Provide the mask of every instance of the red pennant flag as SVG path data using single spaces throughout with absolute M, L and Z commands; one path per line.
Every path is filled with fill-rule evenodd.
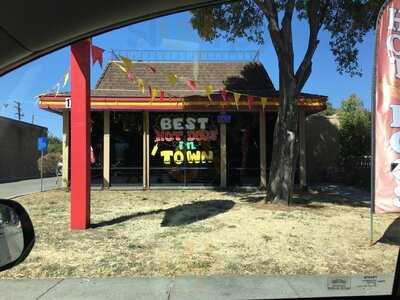
M 103 61 L 103 54 L 105 50 L 96 46 L 95 47 L 92 43 L 91 48 L 92 62 L 93 66 L 98 60 L 100 66 L 102 67 Z
M 149 65 L 145 65 L 154 73 L 156 73 L 156 69 L 153 67 Z
M 129 80 L 134 81 L 134 76 L 132 72 L 130 70 L 128 73 L 127 71 L 127 76 Z
M 221 94 L 223 101 L 225 101 L 226 103 L 227 99 L 227 94 L 226 90 L 222 88 L 221 90 Z
M 197 88 L 196 82 L 193 80 L 187 80 L 186 83 L 189 88 L 193 91 L 195 91 Z
M 164 91 L 160 91 L 159 100 L 162 101 L 164 100 L 165 96 L 165 92 Z
M 249 95 L 248 94 L 247 98 L 249 110 L 251 110 L 253 105 L 254 99 L 254 97 Z

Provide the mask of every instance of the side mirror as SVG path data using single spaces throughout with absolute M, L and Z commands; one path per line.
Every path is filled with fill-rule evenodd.
M 15 266 L 22 262 L 32 250 L 35 240 L 35 236 L 32 223 L 25 209 L 17 202 L 10 200 L 4 200 L 0 199 L 0 271 L 6 270 Z

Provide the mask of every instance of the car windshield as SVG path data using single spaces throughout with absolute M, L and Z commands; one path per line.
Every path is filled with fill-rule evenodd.
M 399 248 L 384 233 L 398 216 L 394 211 L 375 210 L 371 186 L 373 107 L 372 99 L 375 41 L 375 23 L 382 1 L 365 1 L 356 8 L 336 3 L 317 13 L 297 0 L 291 17 L 290 5 L 270 7 L 265 2 L 246 0 L 171 14 L 130 25 L 83 40 L 35 60 L 0 78 L 0 198 L 16 200 L 26 208 L 32 220 L 37 237 L 35 247 L 23 263 L 0 274 L 0 283 L 15 284 L 24 277 L 26 286 L 15 291 L 19 295 L 51 295 L 62 298 L 60 289 L 77 279 L 84 285 L 86 279 L 96 283 L 120 283 L 121 292 L 128 284 L 136 287 L 129 295 L 152 295 L 149 299 L 173 295 L 198 299 L 267 298 L 391 294 Z M 112 291 L 95 285 L 64 290 L 72 299 L 89 292 L 105 297 Z M 396 175 L 398 162 L 394 161 L 386 173 Z

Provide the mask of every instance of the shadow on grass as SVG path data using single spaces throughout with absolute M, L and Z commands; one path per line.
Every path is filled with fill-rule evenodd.
M 219 214 L 227 211 L 233 207 L 235 203 L 230 200 L 210 200 L 208 201 L 201 201 L 188 204 L 181 205 L 167 210 L 161 223 L 161 227 L 168 227 L 184 225 L 190 224 L 198 221 L 210 218 Z
M 128 221 L 139 217 L 158 214 L 161 213 L 165 213 L 164 217 L 160 225 L 163 227 L 186 225 L 202 220 L 207 219 L 227 211 L 233 207 L 235 203 L 229 200 L 209 200 L 207 201 L 200 201 L 187 204 L 181 205 L 167 209 L 159 209 L 146 212 L 139 212 L 114 218 L 109 220 L 102 221 L 97 223 L 91 224 L 91 228 L 96 228 L 114 225 Z
M 307 191 L 295 190 L 293 196 L 291 206 L 298 206 L 306 208 L 316 209 L 323 208 L 323 203 L 328 203 L 338 205 L 343 205 L 353 207 L 370 207 L 370 203 L 364 200 L 360 200 L 359 195 L 350 193 L 342 194 L 337 192 L 323 191 Z M 256 195 L 254 191 L 232 190 L 224 193 L 230 196 L 237 197 L 242 202 L 253 204 L 259 203 L 265 201 L 265 192 L 260 195 L 258 190 Z
M 117 224 L 125 222 L 139 217 L 157 214 L 164 212 L 166 210 L 160 209 L 156 210 L 154 210 L 146 212 L 139 212 L 114 218 L 109 220 L 102 221 L 98 223 L 91 224 L 89 228 L 96 228 L 108 226 Z

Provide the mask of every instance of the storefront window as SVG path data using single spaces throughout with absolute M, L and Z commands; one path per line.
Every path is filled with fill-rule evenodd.
M 177 185 L 182 186 L 205 185 L 219 185 L 220 177 L 220 150 L 219 125 L 217 122 L 217 114 L 213 113 L 150 113 L 150 184 L 155 185 Z
M 102 185 L 103 179 L 103 136 L 104 138 L 103 131 L 103 112 L 91 112 L 91 149 L 92 147 L 91 154 L 91 185 Z
M 236 112 L 231 114 L 231 122 L 227 124 L 227 167 L 228 185 L 233 186 L 259 186 L 260 182 L 260 169 L 259 165 L 260 161 L 259 130 L 259 113 Z
M 143 159 L 143 117 L 141 112 L 110 112 L 110 185 L 142 185 Z

